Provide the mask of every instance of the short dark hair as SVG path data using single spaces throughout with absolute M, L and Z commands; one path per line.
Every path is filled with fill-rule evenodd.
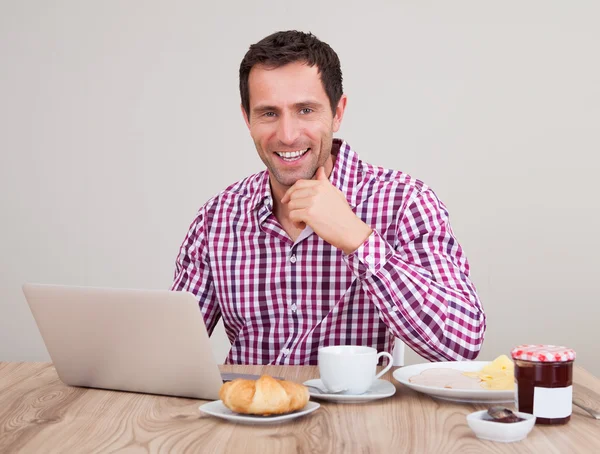
M 312 34 L 293 30 L 276 32 L 264 38 L 257 43 L 250 46 L 240 65 L 239 74 L 239 83 L 242 106 L 249 116 L 250 100 L 248 80 L 251 69 L 258 64 L 273 68 L 277 68 L 293 62 L 304 62 L 310 66 L 317 66 L 326 93 L 329 99 L 332 112 L 335 113 L 337 105 L 343 93 L 341 68 L 339 59 L 336 53 L 328 44 L 321 41 Z

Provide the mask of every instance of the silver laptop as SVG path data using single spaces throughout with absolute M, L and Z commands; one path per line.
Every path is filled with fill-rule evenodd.
M 67 385 L 206 399 L 218 399 L 218 392 L 224 380 L 233 379 L 236 374 L 222 377 L 213 355 L 205 325 L 196 298 L 191 293 L 162 290 L 134 290 L 31 284 L 24 284 L 23 291 L 59 377 Z

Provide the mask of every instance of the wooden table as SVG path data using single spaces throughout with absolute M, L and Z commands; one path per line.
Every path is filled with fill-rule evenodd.
M 600 423 L 574 406 L 571 422 L 565 426 L 553 427 L 536 426 L 525 441 L 507 444 L 489 442 L 476 439 L 466 423 L 465 415 L 486 406 L 442 402 L 417 393 L 395 382 L 398 392 L 391 398 L 364 404 L 341 404 L 321 402 L 321 408 L 311 414 L 280 425 L 268 426 L 249 426 L 235 424 L 201 414 L 197 408 L 203 401 L 189 399 L 70 387 L 61 383 L 51 363 L 0 363 L 0 453 L 47 453 L 54 452 L 77 453 L 108 452 L 131 453 L 156 452 L 174 453 L 181 452 L 279 453 L 308 452 L 347 453 L 351 452 L 478 453 L 543 453 L 600 452 Z M 317 368 L 310 366 L 222 366 L 222 372 L 266 373 L 301 382 L 318 376 Z M 575 375 L 576 388 L 583 386 L 600 395 L 600 380 L 577 366 Z M 392 380 L 390 372 L 384 378 Z

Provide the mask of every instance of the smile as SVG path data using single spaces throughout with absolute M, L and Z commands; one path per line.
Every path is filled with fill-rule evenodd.
M 310 148 L 306 148 L 306 149 L 290 152 L 275 152 L 276 154 L 284 160 L 289 162 L 297 160 L 301 158 L 304 154 L 310 150 Z

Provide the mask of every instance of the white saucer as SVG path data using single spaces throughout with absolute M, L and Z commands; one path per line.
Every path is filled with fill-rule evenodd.
M 209 415 L 238 423 L 246 424 L 261 425 L 275 424 L 300 417 L 316 410 L 320 407 L 319 403 L 309 401 L 304 408 L 298 411 L 281 415 L 265 416 L 240 414 L 231 411 L 219 400 L 204 404 L 199 407 L 200 411 Z
M 394 384 L 388 381 L 380 379 L 375 380 L 369 390 L 363 394 L 350 394 L 344 393 L 330 394 L 321 392 L 318 388 L 325 389 L 324 385 L 320 379 L 314 379 L 304 382 L 303 384 L 308 387 L 310 395 L 314 398 L 342 403 L 364 403 L 392 396 L 396 391 Z

